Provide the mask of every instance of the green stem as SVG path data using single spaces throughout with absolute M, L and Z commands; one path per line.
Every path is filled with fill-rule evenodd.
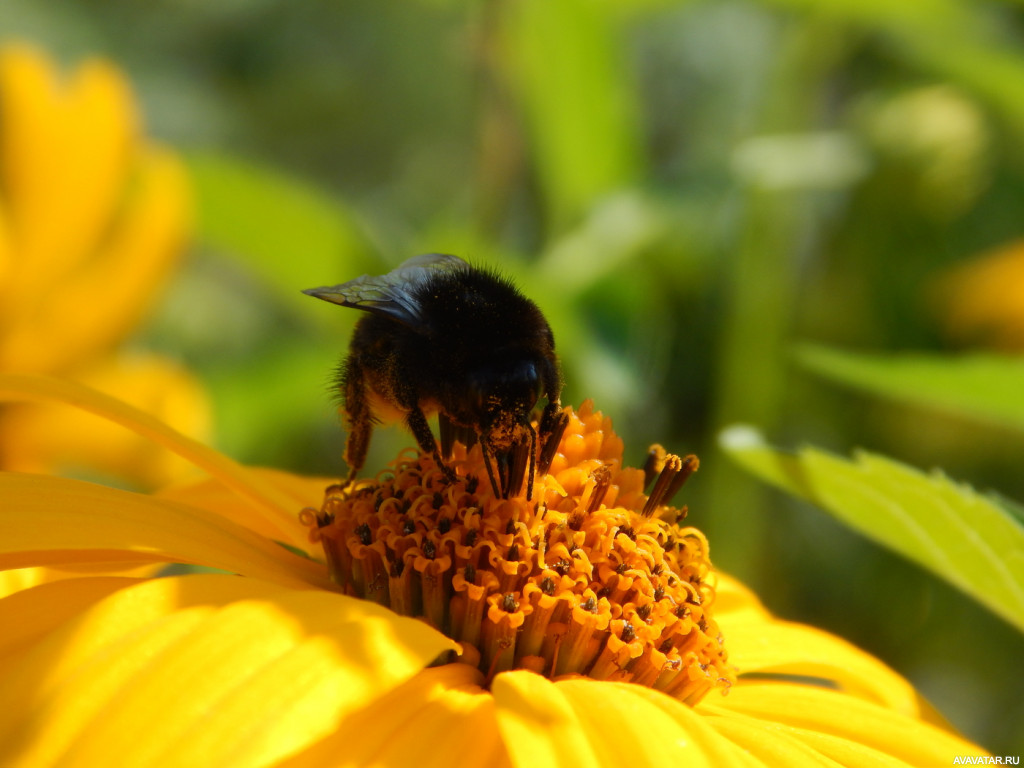
M 787 384 L 786 355 L 797 302 L 800 251 L 816 222 L 809 198 L 814 190 L 786 188 L 760 188 L 750 183 L 743 191 L 743 212 L 736 228 L 740 235 L 732 253 L 732 263 L 726 267 L 726 310 L 719 345 L 714 431 L 738 422 L 750 423 L 772 435 L 781 425 Z M 762 116 L 752 134 L 804 132 L 820 129 L 819 105 L 824 88 L 841 50 L 834 22 L 799 17 L 782 43 L 779 65 L 770 82 Z M 756 584 L 771 566 L 771 529 L 773 522 L 765 488 L 720 455 L 710 465 L 708 487 L 715 511 L 705 527 L 715 549 L 715 563 Z

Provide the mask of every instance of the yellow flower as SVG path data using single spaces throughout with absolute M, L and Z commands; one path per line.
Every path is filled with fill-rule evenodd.
M 207 421 L 204 398 L 194 381 L 175 364 L 151 355 L 118 355 L 115 347 L 136 329 L 180 257 L 190 219 L 188 186 L 183 166 L 170 152 L 143 140 L 131 89 L 117 69 L 103 60 L 87 60 L 70 77 L 61 77 L 52 62 L 34 48 L 14 44 L 0 50 L 0 371 L 46 373 L 72 377 L 156 413 L 185 431 L 203 434 Z M 128 475 L 152 483 L 164 483 L 181 468 L 179 462 L 100 422 L 77 417 L 55 429 L 53 411 L 36 406 L 21 406 L 0 412 L 0 467 L 34 472 L 76 461 L 91 469 Z M 89 435 L 90 451 L 81 451 L 81 435 Z
M 774 619 L 745 587 L 706 567 L 707 542 L 697 532 L 658 521 L 637 486 L 637 471 L 621 468 L 621 444 L 606 419 L 586 406 L 573 414 L 550 474 L 538 478 L 536 502 L 492 499 L 478 451 L 457 456 L 458 481 L 449 486 L 427 457 L 400 457 L 393 468 L 343 495 L 324 480 L 242 467 L 111 398 L 39 377 L 0 376 L 0 398 L 50 398 L 75 403 L 172 447 L 212 474 L 210 479 L 147 496 L 54 477 L 0 473 L 0 566 L 110 569 L 174 561 L 218 569 L 217 573 L 149 579 L 123 575 L 84 575 L 17 590 L 0 601 L 0 764 L 7 766 L 83 765 L 284 766 L 371 765 L 606 766 L 950 765 L 955 756 L 986 754 L 934 720 L 909 684 L 875 659 L 827 633 Z M 545 542 L 561 582 L 539 590 L 571 603 L 569 611 L 553 612 L 535 653 L 504 651 L 532 638 L 524 615 L 523 632 L 503 632 L 510 616 L 537 604 L 515 586 L 529 570 L 519 565 Z M 447 532 L 477 530 L 475 573 L 461 567 L 462 584 L 484 585 L 495 598 L 479 618 L 481 643 L 470 642 L 472 603 L 440 559 L 467 555 L 446 544 L 429 555 L 427 525 L 432 520 Z M 627 649 L 661 621 L 659 632 L 690 641 Z M 385 597 L 423 619 L 399 615 L 381 604 Z M 679 610 L 675 620 L 659 610 L 669 596 Z M 594 576 L 606 580 L 589 607 Z M 619 653 L 594 676 L 607 649 Z M 383 575 L 373 557 L 392 554 Z M 429 623 L 450 631 L 458 625 L 459 644 Z M 623 642 L 624 621 L 637 623 Z M 626 568 L 602 569 L 619 557 Z
M 1013 352 L 1024 351 L 1024 241 L 1018 239 L 947 272 L 937 286 L 936 294 L 949 334 L 960 341 L 984 342 L 989 346 Z

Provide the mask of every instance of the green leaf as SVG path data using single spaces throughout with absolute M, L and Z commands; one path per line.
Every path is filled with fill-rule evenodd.
M 639 112 L 616 24 L 616 10 L 613 5 L 584 0 L 524 0 L 504 5 L 505 37 L 502 41 L 505 67 L 517 90 L 518 101 L 525 115 L 538 176 L 557 230 L 569 225 L 599 197 L 637 181 L 640 176 L 642 143 L 637 118 Z
M 921 565 L 958 588 L 1024 632 L 1024 528 L 1013 512 L 1020 507 L 993 495 L 983 495 L 937 471 L 927 474 L 893 460 L 866 452 L 857 452 L 852 462 L 808 446 L 792 454 L 767 446 L 754 429 L 735 427 L 724 432 L 720 439 L 723 449 L 750 472 L 788 492 L 813 503 L 863 535 Z
M 797 347 L 796 358 L 803 367 L 833 381 L 887 397 L 919 405 L 926 405 L 962 416 L 1024 431 L 1024 358 L 979 354 L 954 357 L 912 353 L 888 355 L 852 353 L 808 344 Z
M 270 284 L 291 295 L 304 288 L 337 282 L 352 276 L 356 268 L 352 263 L 365 261 L 368 248 L 354 215 L 323 191 L 278 172 L 224 154 L 202 153 L 188 156 L 188 164 L 198 203 L 198 236 L 201 241 L 242 260 Z

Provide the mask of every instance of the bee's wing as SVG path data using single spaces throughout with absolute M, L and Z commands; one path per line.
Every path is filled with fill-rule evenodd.
M 378 276 L 364 275 L 340 285 L 303 290 L 303 293 L 337 304 L 379 314 L 407 325 L 416 330 L 424 330 L 424 320 L 416 295 L 418 288 L 438 273 L 467 269 L 467 263 L 457 256 L 445 254 L 424 254 L 410 258 L 387 274 Z

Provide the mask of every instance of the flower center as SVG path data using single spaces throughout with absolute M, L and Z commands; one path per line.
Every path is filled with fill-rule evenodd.
M 697 463 L 653 452 L 647 467 L 657 473 L 651 497 L 644 496 L 645 471 L 621 467 L 622 442 L 588 400 L 577 413 L 568 408 L 569 423 L 548 473 L 536 477 L 534 500 L 493 498 L 478 447 L 467 453 L 459 445 L 452 464 L 459 478 L 449 485 L 431 457 L 407 452 L 374 481 L 361 481 L 353 488 L 329 487 L 321 510 L 303 517 L 323 546 L 331 576 L 347 593 L 384 604 L 400 614 L 420 617 L 462 645 L 460 661 L 477 665 L 489 678 L 501 671 L 522 667 L 552 677 L 575 674 L 650 686 L 692 704 L 716 686 L 726 690 L 736 678 L 710 610 L 715 597 L 706 539 L 699 530 L 663 521 L 685 515 L 659 502 Z

